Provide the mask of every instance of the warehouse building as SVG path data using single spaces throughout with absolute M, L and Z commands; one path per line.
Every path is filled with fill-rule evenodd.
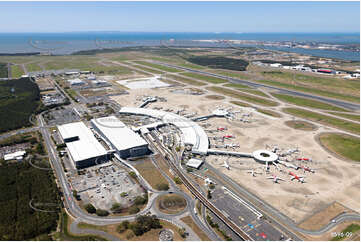
M 74 162 L 75 166 L 79 169 L 88 167 L 92 165 L 99 164 L 107 161 L 108 159 L 107 151 L 105 149 L 98 141 L 95 137 L 90 129 L 82 122 L 75 122 L 58 126 L 59 132 L 67 147 L 70 159 Z
M 138 134 L 129 128 L 122 122 L 114 116 L 108 116 L 110 117 L 105 117 L 91 120 L 91 124 L 94 129 L 116 152 L 121 158 L 125 158 L 141 156 L 146 155 L 150 153 L 147 142 Z

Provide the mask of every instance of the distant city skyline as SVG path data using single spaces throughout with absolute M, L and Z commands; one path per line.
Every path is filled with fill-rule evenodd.
M 238 33 L 360 33 L 360 2 L 354 2 L 0 2 L 1 13 L 0 18 L 0 32 L 5 33 L 40 32 L 44 33 L 55 32 L 92 32 L 96 31 L 145 32 L 207 32 Z

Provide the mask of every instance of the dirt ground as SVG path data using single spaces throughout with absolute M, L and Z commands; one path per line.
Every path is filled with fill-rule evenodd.
M 335 202 L 330 205 L 324 209 L 316 213 L 310 217 L 300 223 L 299 226 L 300 227 L 304 229 L 313 230 L 318 230 L 325 226 L 326 225 L 334 218 L 341 213 L 346 212 L 351 212 L 353 211 L 349 209 L 336 202 Z
M 284 150 L 297 147 L 301 151 L 293 157 L 296 158 L 303 157 L 312 158 L 312 162 L 294 163 L 298 165 L 306 165 L 317 171 L 313 173 L 305 173 L 301 170 L 296 171 L 290 168 L 283 167 L 283 172 L 278 171 L 271 165 L 270 174 L 265 174 L 262 164 L 256 162 L 252 159 L 242 158 L 228 158 L 220 156 L 208 156 L 206 161 L 261 198 L 288 216 L 296 222 L 300 222 L 335 201 L 349 208 L 359 212 L 360 208 L 360 179 L 359 164 L 347 162 L 332 156 L 320 146 L 314 138 L 319 132 L 325 132 L 329 128 L 320 127 L 315 131 L 308 131 L 296 130 L 286 126 L 284 122 L 291 119 L 286 115 L 280 118 L 274 118 L 258 113 L 253 109 L 240 107 L 229 103 L 232 99 L 226 96 L 224 100 L 208 100 L 205 95 L 215 95 L 209 91 L 203 95 L 191 95 L 178 92 L 169 92 L 177 88 L 144 89 L 130 90 L 128 95 L 111 97 L 122 106 L 137 107 L 142 102 L 136 98 L 146 95 L 164 97 L 168 101 L 151 103 L 147 108 L 163 107 L 163 109 L 181 110 L 184 106 L 186 115 L 195 112 L 197 116 L 208 114 L 218 107 L 233 107 L 232 111 L 240 111 L 240 114 L 250 114 L 250 123 L 238 121 L 230 121 L 223 118 L 213 118 L 199 124 L 207 123 L 212 125 L 205 130 L 214 130 L 218 127 L 223 126 L 229 129 L 223 132 L 208 133 L 209 137 L 213 136 L 220 137 L 226 134 L 233 134 L 235 138 L 223 142 L 237 144 L 241 147 L 229 150 L 251 153 L 259 149 L 265 149 L 267 145 L 276 145 Z M 305 183 L 290 180 L 288 170 L 305 177 Z M 265 177 L 274 174 L 286 180 L 277 184 Z M 253 168 L 263 174 L 253 177 L 246 171 Z M 228 170 L 221 166 L 227 158 L 231 169 Z M 210 140 L 212 145 L 216 141 Z

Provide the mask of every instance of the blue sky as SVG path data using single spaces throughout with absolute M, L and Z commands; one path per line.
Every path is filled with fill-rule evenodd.
M 360 2 L 354 2 L 0 2 L 1 13 L 0 18 L 0 32 L 57 32 L 80 31 L 122 31 L 163 32 L 360 32 Z

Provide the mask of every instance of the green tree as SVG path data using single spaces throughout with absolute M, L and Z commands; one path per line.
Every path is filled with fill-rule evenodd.
M 114 213 L 121 213 L 122 209 L 122 207 L 120 203 L 114 203 L 111 208 L 111 211 Z
M 160 183 L 156 185 L 156 189 L 158 190 L 165 191 L 169 189 L 169 185 L 165 183 Z
M 109 214 L 110 213 L 106 210 L 98 209 L 97 208 L 96 213 L 98 216 L 108 216 Z
M 84 205 L 85 210 L 89 213 L 91 214 L 96 213 L 97 210 L 96 209 L 92 204 L 88 203 L 89 204 Z
M 129 208 L 129 214 L 135 214 L 139 212 L 140 210 L 137 206 L 133 206 Z

